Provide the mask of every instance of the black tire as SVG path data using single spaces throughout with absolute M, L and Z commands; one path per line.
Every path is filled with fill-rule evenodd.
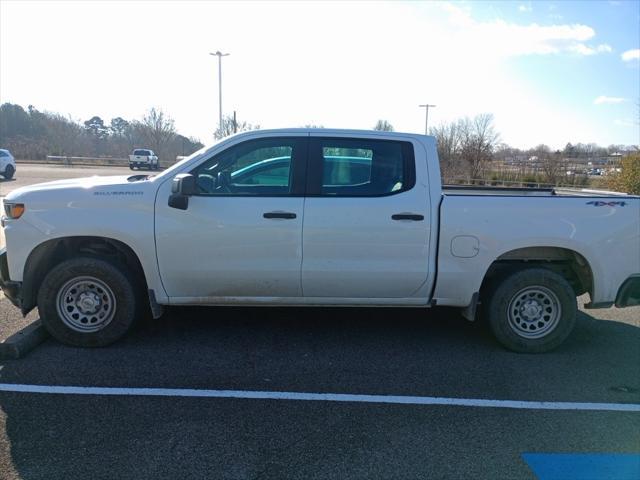
M 133 165 L 129 165 L 130 170 L 135 170 L 135 167 Z
M 135 277 L 120 268 L 102 259 L 87 257 L 81 257 L 64 261 L 52 269 L 45 277 L 38 293 L 37 302 L 41 320 L 49 333 L 59 341 L 68 345 L 83 347 L 99 347 L 109 345 L 124 336 L 131 329 L 136 317 L 136 313 L 140 310 L 137 305 L 135 284 L 129 279 Z M 59 312 L 57 307 L 59 292 L 76 279 L 82 279 L 87 277 L 94 278 L 105 285 L 111 290 L 109 294 L 113 300 L 110 320 L 97 331 L 80 331 L 71 327 L 68 323 L 74 320 L 64 320 Z M 63 302 L 68 301 L 68 308 L 73 309 L 77 303 L 70 302 L 64 296 Z M 97 328 L 89 324 L 87 328 Z M 83 316 L 78 322 L 86 320 Z M 88 320 L 93 321 L 95 316 Z M 102 314 L 102 309 L 97 311 Z
M 13 177 L 15 172 L 15 168 L 11 165 L 7 165 L 3 174 L 3 177 L 7 180 L 11 180 Z
M 550 270 L 542 268 L 525 268 L 512 273 L 493 283 L 492 287 L 487 291 L 488 299 L 483 306 L 483 311 L 496 338 L 507 349 L 521 353 L 541 353 L 551 351 L 563 343 L 573 330 L 576 321 L 577 309 L 576 295 L 571 286 L 564 277 Z

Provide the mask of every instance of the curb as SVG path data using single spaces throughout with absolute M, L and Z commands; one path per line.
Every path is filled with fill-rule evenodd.
M 48 334 L 39 319 L 12 335 L 2 342 L 0 342 L 0 359 L 18 359 L 23 357 L 47 338 Z

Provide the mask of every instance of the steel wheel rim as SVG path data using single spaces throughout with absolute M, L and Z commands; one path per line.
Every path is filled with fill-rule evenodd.
M 58 291 L 56 301 L 57 313 L 66 326 L 77 332 L 90 333 L 98 331 L 104 328 L 112 321 L 116 311 L 116 299 L 110 287 L 102 281 L 94 277 L 87 276 L 73 278 L 65 283 Z
M 556 328 L 561 318 L 561 304 L 556 294 L 548 288 L 541 286 L 531 286 L 523 289 L 516 293 L 512 298 L 508 306 L 507 311 L 508 322 L 511 329 L 519 336 L 528 339 L 535 339 L 544 337 Z

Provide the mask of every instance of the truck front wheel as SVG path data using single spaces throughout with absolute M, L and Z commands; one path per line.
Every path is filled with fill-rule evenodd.
M 81 257 L 62 262 L 52 269 L 45 277 L 38 294 L 38 308 L 43 325 L 52 336 L 63 343 L 74 346 L 89 347 L 97 347 L 109 345 L 124 336 L 134 323 L 136 311 L 136 298 L 134 286 L 123 270 L 108 262 L 97 258 Z
M 523 353 L 540 353 L 550 351 L 557 347 L 569 336 L 575 325 L 577 308 L 575 292 L 565 278 L 553 271 L 542 268 L 527 268 L 511 274 L 495 285 L 490 292 L 484 310 L 494 335 L 501 344 L 510 350 Z

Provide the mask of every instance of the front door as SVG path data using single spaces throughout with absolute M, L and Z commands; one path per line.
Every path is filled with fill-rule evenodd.
M 426 158 L 423 151 L 414 154 L 414 146 L 411 142 L 389 140 L 315 137 L 312 133 L 309 150 L 309 180 L 304 214 L 302 287 L 305 297 L 364 298 L 408 298 L 417 292 L 427 279 L 431 219 L 428 186 L 424 180 L 426 176 Z
M 171 185 L 167 181 L 161 188 L 156 199 L 156 236 L 158 263 L 163 284 L 170 298 L 178 303 L 204 303 L 239 297 L 301 297 L 302 228 L 304 199 L 303 195 L 307 149 L 307 135 L 275 137 L 246 141 L 230 147 L 203 162 L 190 172 L 196 177 L 198 194 L 190 197 L 186 211 L 167 206 Z

